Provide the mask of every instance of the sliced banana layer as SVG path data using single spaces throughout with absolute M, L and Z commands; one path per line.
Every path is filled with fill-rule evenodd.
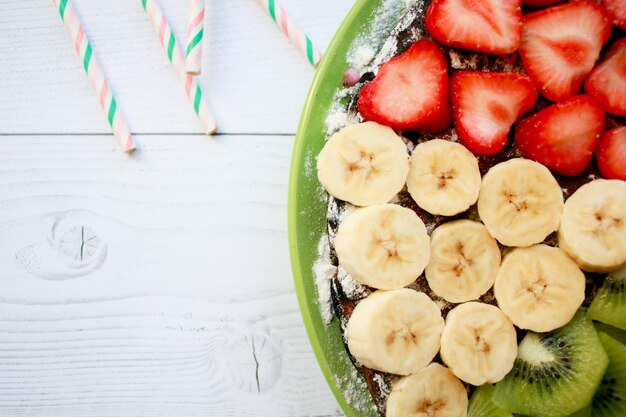
M 360 302 L 354 310 L 347 324 L 348 347 L 352 355 L 365 366 L 380 371 L 401 375 L 407 375 L 415 372 L 429 364 L 439 350 L 441 334 L 444 324 L 439 308 L 426 294 L 409 289 L 387 291 L 376 291 Z
M 500 265 L 501 257 L 500 251 L 496 241 L 491 236 L 483 224 L 468 220 L 458 220 L 443 224 L 435 229 L 431 235 L 430 261 L 425 270 L 426 278 L 430 287 L 435 294 L 452 303 L 458 303 L 476 299 L 488 291 L 494 283 Z
M 335 246 L 340 265 L 360 283 L 379 289 L 397 289 L 407 286 L 418 278 L 428 263 L 430 250 L 430 240 L 423 222 L 412 210 L 393 204 L 385 204 L 357 209 L 349 215 L 339 226 L 335 242 Z
M 503 260 L 494 287 L 495 296 L 499 306 L 517 327 L 538 332 L 546 332 L 562 326 L 569 322 L 583 302 L 585 295 L 585 276 L 575 263 L 560 249 L 541 244 L 525 248 L 517 248 L 508 253 Z
M 626 265 L 626 182 L 618 180 L 609 180 L 599 179 L 582 186 L 566 201 L 558 233 L 559 246 L 584 270 L 594 272 L 610 272 Z
M 564 204 L 562 192 L 559 185 L 548 169 L 539 163 L 525 159 L 517 158 L 496 165 L 490 169 L 484 177 L 478 201 L 478 213 L 492 236 L 504 245 L 524 247 L 543 241 L 549 234 L 557 230 Z
M 441 356 L 443 361 L 458 378 L 473 385 L 479 386 L 488 383 L 494 383 L 502 379 L 513 367 L 517 353 L 517 338 L 515 329 L 512 323 L 500 309 L 492 305 L 476 302 L 469 302 L 458 306 L 448 313 L 441 339 Z
M 358 206 L 366 206 L 387 203 L 403 188 L 408 174 L 410 161 L 406 146 L 402 139 L 390 128 L 373 122 L 367 122 L 347 127 L 336 133 L 328 140 L 319 154 L 317 162 L 318 178 L 323 187 L 333 196 Z
M 439 139 L 435 139 L 420 144 L 415 147 L 411 159 L 411 168 L 407 180 L 408 191 L 417 204 L 423 209 L 432 214 L 449 216 L 457 214 L 466 210 L 477 201 L 481 182 L 481 178 L 477 160 L 472 153 L 463 146 L 457 143 Z
M 437 363 L 433 363 L 412 375 L 402 378 L 395 383 L 388 398 L 386 408 L 386 417 L 465 417 L 468 405 L 468 397 L 464 386 L 448 369 Z

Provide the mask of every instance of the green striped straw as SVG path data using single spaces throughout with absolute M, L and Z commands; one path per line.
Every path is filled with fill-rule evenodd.
M 269 15 L 277 25 L 308 61 L 312 65 L 316 67 L 323 56 L 321 52 L 314 48 L 313 44 L 309 37 L 301 31 L 292 19 L 290 19 L 283 7 L 279 3 L 274 0 L 255 0 Z
M 56 6 L 73 42 L 80 59 L 82 60 L 85 71 L 99 99 L 100 104 L 106 115 L 114 134 L 118 141 L 121 148 L 126 152 L 130 152 L 135 148 L 133 137 L 129 130 L 115 98 L 105 78 L 97 59 L 93 53 L 90 43 L 87 37 L 82 24 L 79 20 L 74 8 L 69 0 L 53 0 L 54 5 Z

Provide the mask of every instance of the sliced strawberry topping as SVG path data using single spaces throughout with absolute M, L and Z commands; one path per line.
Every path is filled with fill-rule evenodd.
M 602 176 L 609 179 L 618 179 L 626 181 L 626 126 L 622 126 L 605 132 L 602 135 L 598 146 L 595 153 L 595 158 Z
M 607 15 L 599 5 L 587 0 L 581 0 L 560 5 L 532 13 L 524 17 L 521 43 L 519 51 L 526 71 L 535 82 L 542 95 L 553 101 L 559 101 L 577 94 L 580 90 L 583 79 L 589 74 L 598 58 L 603 44 L 607 41 L 611 31 L 611 26 Z
M 552 6 L 556 4 L 564 2 L 566 0 L 522 0 L 522 5 L 537 8 L 542 8 Z
M 615 42 L 608 52 L 603 62 L 597 65 L 586 80 L 584 86 L 585 92 L 594 97 L 605 111 L 612 114 L 626 116 L 626 38 L 621 38 Z
M 626 0 L 602 0 L 601 2 L 605 9 L 608 13 L 612 20 L 612 24 L 623 29 L 626 29 Z
M 425 16 L 427 29 L 433 38 L 441 43 L 449 46 L 496 54 L 507 54 L 515 51 L 519 47 L 521 32 L 521 0 L 433 0 L 428 9 Z
M 491 155 L 500 151 L 506 146 L 510 129 L 513 123 L 524 113 L 534 106 L 538 96 L 537 90 L 531 79 L 525 75 L 514 73 L 492 73 L 473 71 L 460 71 L 453 75 L 450 86 L 454 119 L 459 141 L 473 153 L 479 155 Z
M 550 106 L 527 118 L 520 121 L 515 129 L 515 142 L 522 155 L 541 163 L 553 171 L 563 175 L 572 176 L 581 174 L 590 162 L 593 152 L 597 145 L 604 126 L 604 112 L 590 96 L 584 95 L 579 95 Z
M 381 65 L 377 77 L 360 90 L 357 106 L 360 113 L 366 121 L 374 121 L 397 130 L 415 130 L 427 132 L 439 132 L 446 129 L 451 124 L 451 113 L 448 95 L 448 75 L 447 64 L 439 46 L 428 40 L 418 40 L 405 52 Z

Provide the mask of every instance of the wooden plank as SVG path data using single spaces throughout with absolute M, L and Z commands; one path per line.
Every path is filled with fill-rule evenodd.
M 227 1 L 208 1 L 206 25 L 207 39 L 200 82 L 209 98 L 220 123 L 220 131 L 224 133 L 294 133 L 309 85 L 314 71 L 292 46 L 253 0 Z M 51 1 L 24 0 L 0 2 L 0 48 L 4 64 L 0 68 L 0 87 L 3 97 L 0 101 L 0 133 L 109 133 L 108 127 L 67 35 Z M 73 0 L 81 17 L 105 72 L 133 131 L 139 133 L 201 133 L 201 129 L 176 77 L 138 0 L 113 0 L 101 1 Z M 351 0 L 323 0 L 307 2 L 284 0 L 282 4 L 323 51 L 351 4 Z M 160 0 L 179 39 L 183 40 L 187 17 L 187 1 Z
M 282 136 L 224 136 L 211 139 L 200 136 L 139 136 L 137 153 L 130 158 L 117 151 L 111 136 L 4 136 L 0 142 L 0 276 L 0 415 L 17 416 L 189 417 L 194 416 L 341 416 L 315 360 L 301 320 L 291 280 L 285 222 L 288 165 L 293 138 Z

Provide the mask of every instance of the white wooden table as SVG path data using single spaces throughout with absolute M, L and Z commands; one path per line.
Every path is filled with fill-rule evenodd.
M 138 0 L 73 0 L 139 147 L 130 158 L 119 150 L 51 0 L 0 0 L 0 416 L 118 417 L 265 416 L 331 416 L 342 415 L 316 363 L 304 329 L 293 287 L 288 255 L 286 209 L 288 170 L 297 121 L 314 72 L 253 0 L 209 0 L 202 83 L 220 123 L 219 136 L 205 137 Z M 322 50 L 353 3 L 349 0 L 283 0 L 284 6 Z M 180 41 L 187 21 L 187 0 L 160 1 Z

